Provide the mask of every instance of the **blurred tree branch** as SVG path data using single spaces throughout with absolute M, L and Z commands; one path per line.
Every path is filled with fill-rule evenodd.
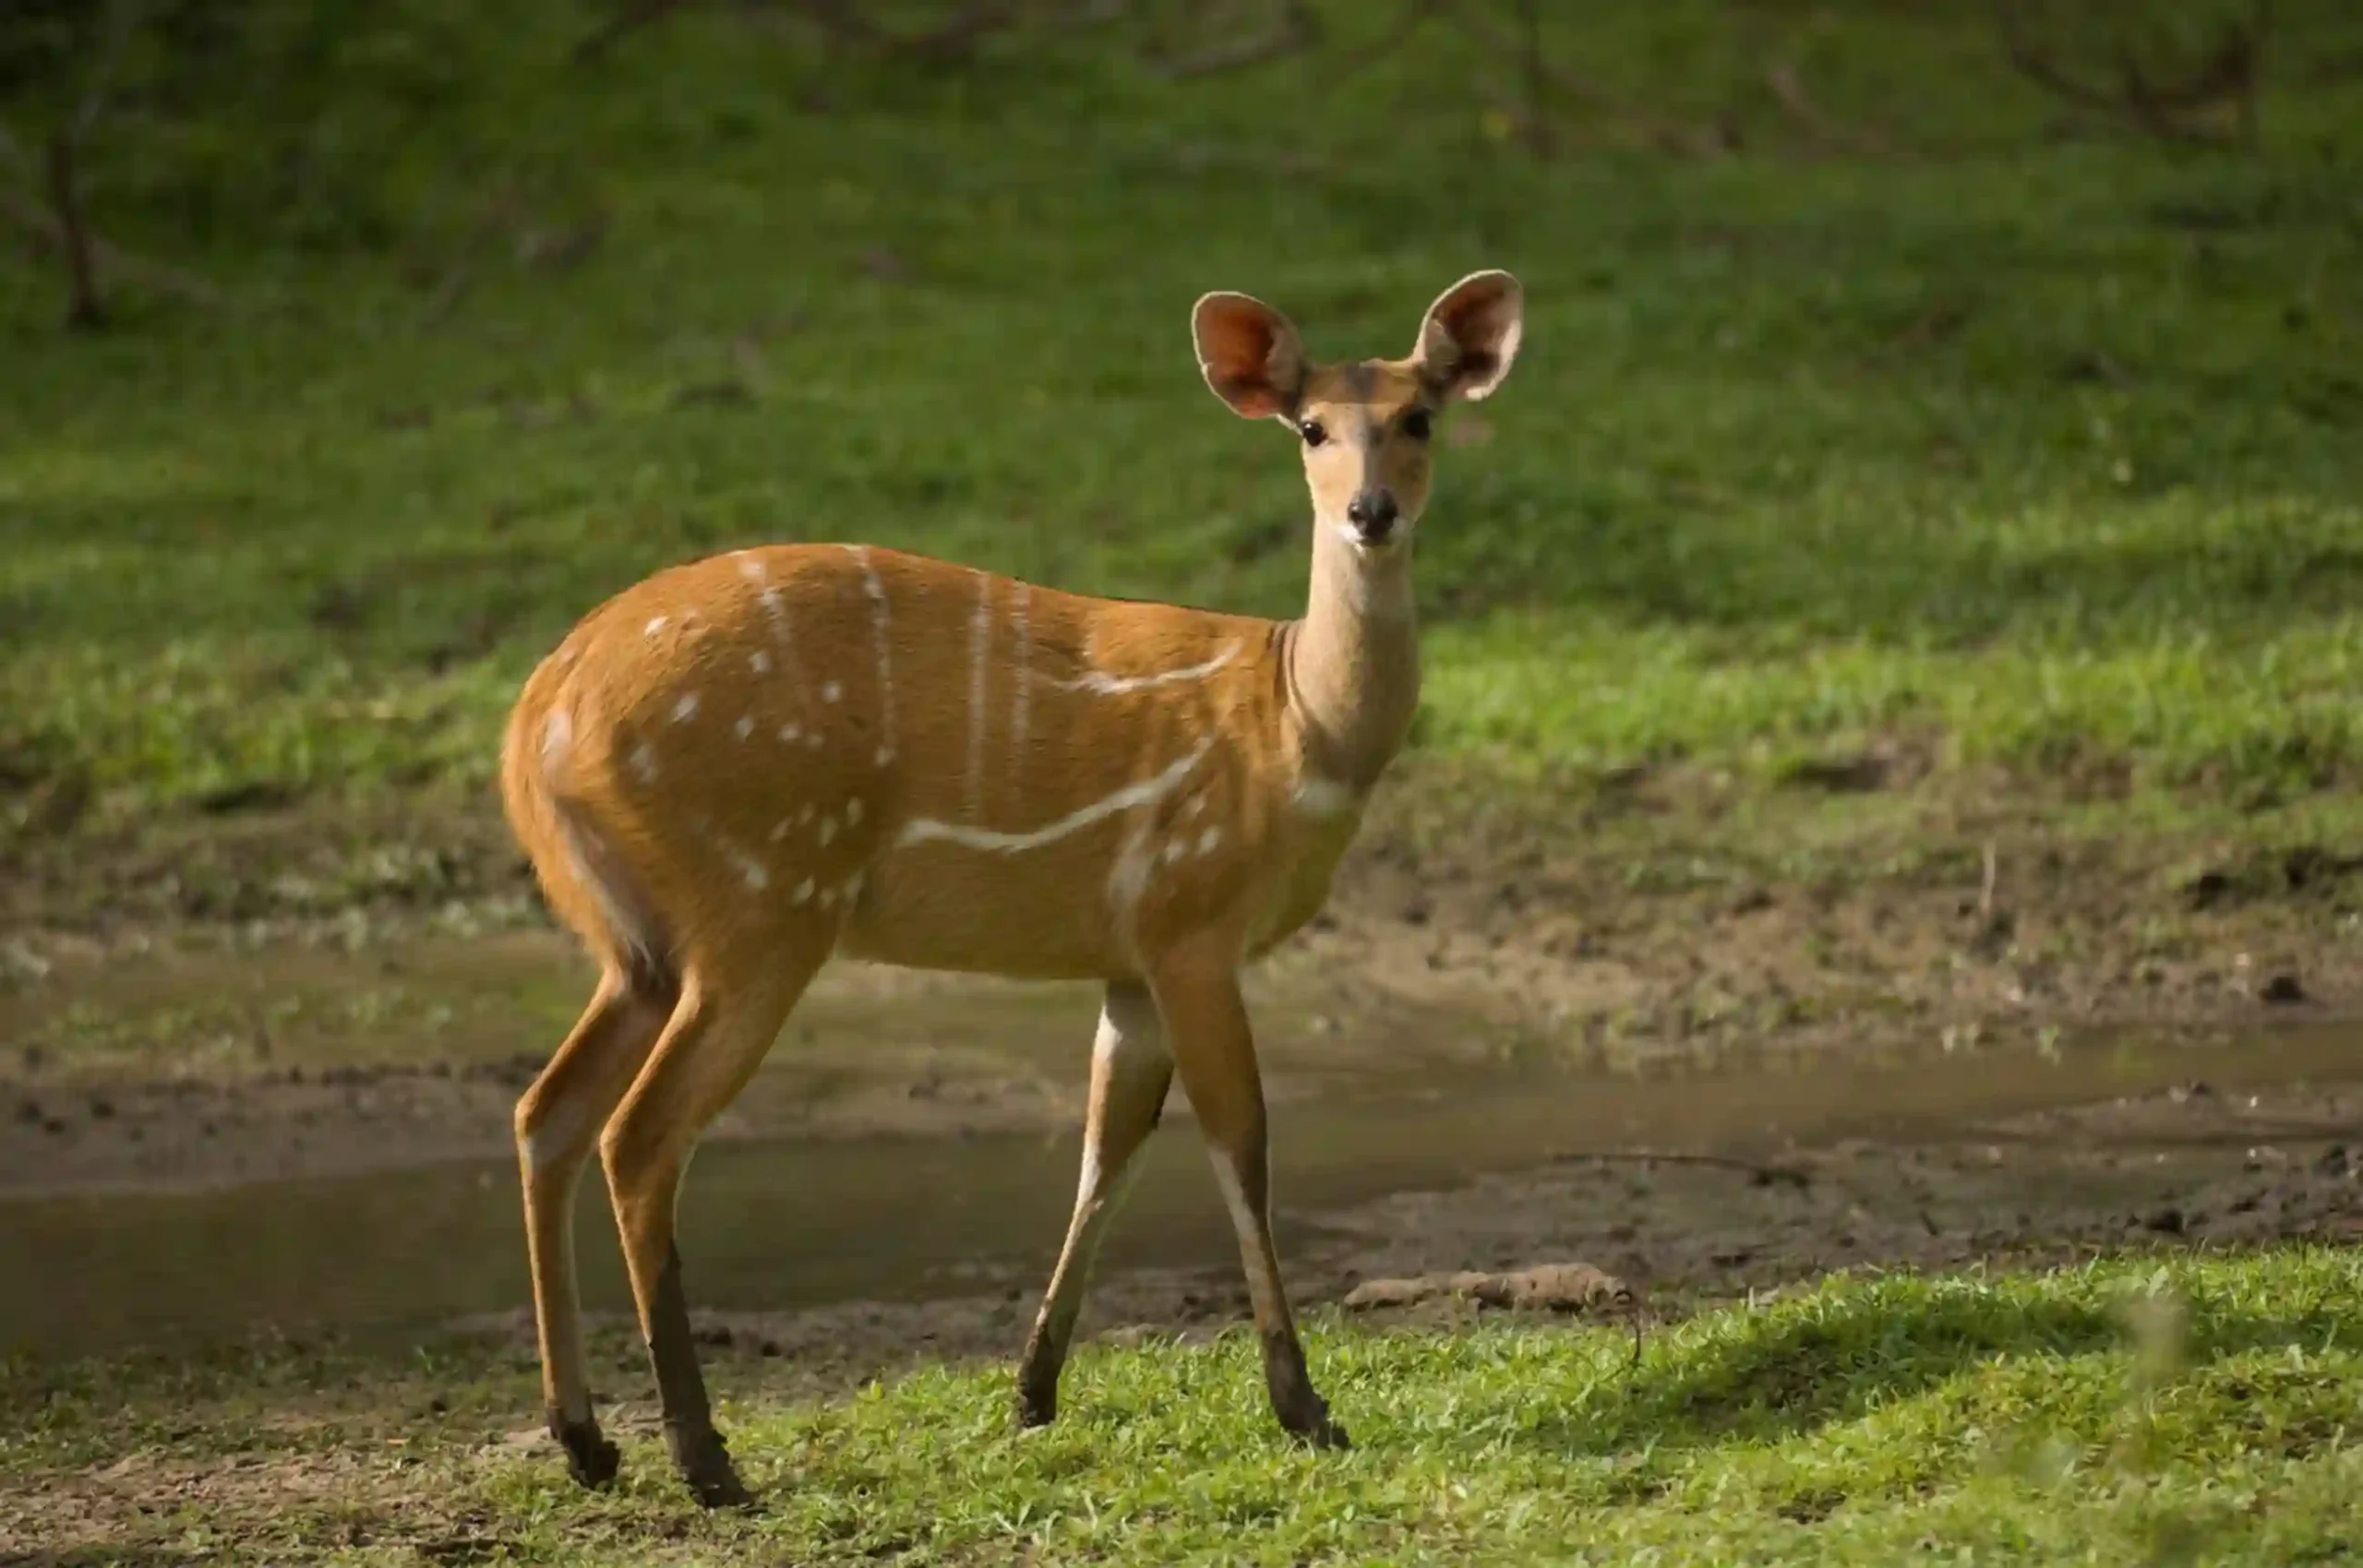
M 2179 75 L 2161 79 L 2140 57 L 2132 39 L 2121 33 L 2110 41 L 2115 82 L 2090 80 L 2063 63 L 2034 38 L 2022 0 L 1995 0 L 1996 22 L 2009 63 L 2024 78 L 2080 110 L 2161 139 L 2198 145 L 2254 144 L 2258 130 L 2257 100 L 2261 82 L 2263 54 L 2273 18 L 2271 0 L 2253 0 L 2245 20 L 2225 19 L 2205 55 Z M 2228 104 L 2234 113 L 2234 125 L 2227 128 L 2213 121 L 2211 113 Z
M 813 24 L 834 39 L 858 48 L 937 64 L 955 64 L 971 56 L 983 40 L 1021 21 L 1024 8 L 1021 0 L 967 0 L 953 16 L 936 27 L 911 32 L 894 32 L 880 26 L 859 0 L 754 0 L 760 8 L 788 11 Z M 631 36 L 696 5 L 701 0 L 627 0 L 607 20 L 578 42 L 571 53 L 577 65 L 600 62 Z
M 106 0 L 91 9 L 96 17 L 78 89 L 56 113 L 34 157 L 5 126 L 0 126 L 0 163 L 15 173 L 24 190 L 0 190 L 0 216 L 29 235 L 37 250 L 63 260 L 69 293 L 65 323 L 75 329 L 94 329 L 110 317 L 109 274 L 133 278 L 185 299 L 218 304 L 219 294 L 188 274 L 133 257 L 97 235 L 90 220 L 85 150 L 111 110 L 138 30 L 149 18 L 141 0 Z M 68 14 L 64 29 L 43 35 L 58 66 L 71 67 L 78 18 Z M 55 22 L 55 17 L 30 17 L 29 23 Z

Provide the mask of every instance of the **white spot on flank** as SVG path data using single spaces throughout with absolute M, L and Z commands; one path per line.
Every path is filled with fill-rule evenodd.
M 821 907 L 830 907 L 834 902 L 837 895 L 837 890 L 834 888 L 822 888 L 818 894 L 818 903 Z
M 1201 833 L 1196 845 L 1197 853 L 1202 856 L 1211 854 L 1218 845 L 1223 835 L 1218 828 L 1209 827 Z
M 755 720 L 750 716 L 742 716 L 733 726 L 738 739 L 743 742 L 750 738 L 755 727 Z
M 571 736 L 571 721 L 564 709 L 553 709 L 546 719 L 542 747 L 542 755 L 546 764 L 554 763 L 569 746 Z
M 1180 839 L 1167 842 L 1160 853 L 1160 858 L 1168 864 L 1178 862 L 1187 852 L 1185 844 Z
M 891 746 L 882 745 L 876 750 L 874 756 L 875 765 L 882 768 L 891 763 L 894 754 Z
M 758 676 L 768 674 L 772 668 L 772 658 L 766 651 L 755 650 L 750 656 L 750 664 L 751 671 Z
M 647 637 L 654 638 L 661 634 L 668 623 L 666 616 L 659 615 L 649 619 L 645 624 L 644 632 Z
M 792 898 L 794 903 L 800 905 L 809 902 L 811 898 L 816 885 L 811 878 L 807 878 L 800 882 L 793 892 Z
M 832 842 L 837 831 L 837 823 L 834 816 L 825 815 L 820 819 L 818 830 L 819 842 L 824 846 Z
M 1106 694 L 1119 694 L 1207 677 L 1232 662 L 1241 652 L 1241 644 L 1233 640 L 1213 658 L 1195 665 L 1141 676 L 1119 677 L 1096 669 L 1074 679 L 1051 679 L 1049 683 L 1062 689 Z
M 824 702 L 833 703 L 839 701 L 842 696 L 842 686 L 837 682 L 833 680 L 825 683 L 822 688 L 822 696 Z
M 685 694 L 678 699 L 672 711 L 671 717 L 675 724 L 684 723 L 695 714 L 699 706 L 699 697 L 693 692 Z
M 863 820 L 864 805 L 860 798 L 855 797 L 848 800 L 845 808 L 847 825 L 857 825 Z
M 1335 817 L 1350 810 L 1356 803 L 1355 794 L 1349 786 L 1325 778 L 1308 776 L 1299 783 L 1293 792 L 1294 804 L 1304 813 L 1317 817 Z
M 1204 812 L 1207 801 L 1203 794 L 1192 797 L 1185 803 L 1183 813 L 1186 820 L 1193 820 Z
M 940 839 L 978 850 L 1004 853 L 1026 850 L 1058 841 L 1126 809 L 1153 803 L 1170 794 L 1206 755 L 1214 744 L 1214 736 L 1207 736 L 1192 751 L 1152 778 L 1122 788 L 1039 828 L 1023 832 L 1000 832 L 924 819 L 915 819 L 905 825 L 897 838 L 898 844 L 906 846 Z
M 808 748 L 817 749 L 822 746 L 822 737 L 817 730 L 808 733 L 805 738 L 805 743 Z
M 742 575 L 750 582 L 761 584 L 767 582 L 767 570 L 762 561 L 750 552 L 741 551 L 735 554 Z
M 843 885 L 842 897 L 848 906 L 852 905 L 858 898 L 865 881 L 864 874 L 858 869 L 847 878 Z
M 797 819 L 799 824 L 812 821 L 816 813 L 816 807 L 810 802 L 806 802 L 799 809 Z
M 635 747 L 630 757 L 630 764 L 634 773 L 642 784 L 653 784 L 658 774 L 654 752 L 649 745 L 643 742 Z
M 778 739 L 784 743 L 793 743 L 800 737 L 801 732 L 800 727 L 793 722 L 781 726 L 777 733 Z
M 768 838 L 770 842 L 776 844 L 784 840 L 789 832 L 791 825 L 789 820 L 784 818 L 769 832 Z
M 717 833 L 708 832 L 716 850 L 739 874 L 750 889 L 761 891 L 769 885 L 770 877 L 768 869 L 760 860 L 728 839 Z

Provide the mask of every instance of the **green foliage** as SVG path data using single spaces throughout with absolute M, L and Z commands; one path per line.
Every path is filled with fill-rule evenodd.
M 423 1349 L 404 1365 L 294 1347 L 202 1359 L 174 1356 L 20 1371 L 0 1431 L 0 1469 L 50 1486 L 145 1443 L 180 1461 L 231 1454 L 255 1478 L 246 1513 L 223 1490 L 169 1521 L 181 1552 L 218 1548 L 279 1562 L 407 1561 L 458 1550 L 523 1563 L 856 1562 L 1785 1563 L 2291 1563 L 2344 1561 L 2363 1549 L 2363 1462 L 2355 1415 L 2363 1379 L 2363 1264 L 2352 1250 L 2298 1248 L 2249 1256 L 2102 1263 L 2046 1274 L 1838 1276 L 1766 1305 L 1728 1307 L 1649 1332 L 1639 1353 L 1623 1330 L 1522 1323 L 1383 1333 L 1326 1322 L 1312 1335 L 1313 1371 L 1355 1434 L 1350 1453 L 1313 1454 L 1280 1436 L 1264 1406 L 1251 1336 L 1078 1350 L 1056 1425 L 1014 1431 L 1007 1367 L 922 1369 L 827 1403 L 762 1386 L 766 1363 L 720 1359 L 721 1415 L 762 1513 L 702 1515 L 671 1475 L 655 1434 L 629 1436 L 618 1488 L 594 1496 L 573 1488 L 554 1452 L 485 1444 L 478 1434 L 536 1407 L 529 1358 L 473 1344 Z M 323 1489 L 277 1485 L 271 1466 L 320 1465 L 362 1442 L 403 1454 L 330 1504 Z
M 2259 151 L 2205 155 L 2135 138 L 2042 139 L 2049 102 L 2006 69 L 1979 7 L 1849 6 L 1800 28 L 1698 1 L 1556 14 L 1551 51 L 1672 117 L 1731 116 L 1744 155 L 1699 162 L 1639 151 L 1613 117 L 1572 110 L 1565 158 L 1537 163 L 1512 146 L 1492 104 L 1517 73 L 1458 33 L 1434 29 L 1341 82 L 1334 51 L 1197 81 L 1158 79 L 1108 30 L 1013 35 L 957 72 L 864 60 L 714 6 L 635 38 L 596 68 L 566 63 L 591 16 L 570 4 L 342 6 L 261 0 L 239 9 L 234 91 L 183 99 L 174 128 L 110 140 L 100 226 L 172 246 L 238 297 L 234 314 L 162 314 L 100 343 L 58 341 L 49 271 L 0 258 L 0 743 L 137 808 L 248 787 L 334 794 L 487 781 L 499 713 L 534 658 L 599 597 L 665 561 L 754 539 L 871 538 L 1074 587 L 1289 614 L 1303 591 L 1302 500 L 1286 442 L 1226 416 L 1198 386 L 1184 332 L 1189 301 L 1209 286 L 1251 288 L 1292 312 L 1319 353 L 1399 352 L 1435 290 L 1479 264 L 1516 268 L 1533 307 L 1524 359 L 1499 398 L 1448 422 L 1421 569 L 1434 652 L 1424 744 L 1516 772 L 1682 757 L 1769 780 L 1803 759 L 1898 739 L 2044 776 L 2090 772 L 2243 803 L 2353 781 L 2363 483 L 2363 212 L 2354 197 L 2363 85 L 2334 67 L 2363 43 L 2363 14 L 2331 3 L 2281 7 Z M 1889 159 L 1795 160 L 1760 70 L 1777 44 L 1833 114 L 1916 151 Z M 1370 41 L 1385 20 L 1338 6 L 1337 50 Z

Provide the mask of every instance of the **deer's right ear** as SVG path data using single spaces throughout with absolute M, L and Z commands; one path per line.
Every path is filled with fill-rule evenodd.
M 1240 415 L 1250 418 L 1286 417 L 1294 412 L 1302 389 L 1305 365 L 1298 333 L 1283 315 L 1257 299 L 1237 293 L 1209 293 L 1197 301 L 1192 318 L 1193 341 L 1203 375 L 1213 392 Z

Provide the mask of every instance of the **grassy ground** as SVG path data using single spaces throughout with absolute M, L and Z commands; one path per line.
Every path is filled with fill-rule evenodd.
M 0 1454 L 39 1530 L 66 1562 L 1879 1562 L 2296 1563 L 2341 1560 L 2363 1548 L 2355 1391 L 2363 1376 L 2363 1266 L 2351 1251 L 2298 1251 L 1976 1277 L 1841 1276 L 1769 1305 L 1728 1307 L 1650 1332 L 1638 1357 L 1623 1330 L 1493 1323 L 1453 1333 L 1325 1324 L 1313 1339 L 1313 1364 L 1358 1440 L 1346 1456 L 1306 1454 L 1268 1429 L 1246 1338 L 1086 1348 L 1072 1370 L 1065 1416 L 1045 1433 L 1012 1431 L 1007 1368 L 929 1368 L 822 1397 L 781 1362 L 716 1351 L 725 1419 L 765 1509 L 756 1517 L 702 1517 L 666 1472 L 661 1445 L 644 1425 L 626 1441 L 627 1477 L 607 1495 L 576 1492 L 550 1450 L 506 1434 L 534 1397 L 523 1353 L 478 1342 L 436 1345 L 397 1363 L 347 1350 L 281 1346 L 212 1359 L 14 1370 Z M 630 1371 L 607 1382 L 642 1382 L 628 1347 L 602 1342 Z
M 1074 586 L 1288 614 L 1302 590 L 1301 499 L 1285 437 L 1229 419 L 1198 386 L 1184 330 L 1190 300 L 1210 286 L 1255 290 L 1297 314 L 1318 353 L 1399 352 L 1433 292 L 1478 264 L 1517 269 L 1532 293 L 1527 354 L 1500 399 L 1456 421 L 1421 565 L 1435 652 L 1422 744 L 1510 774 L 1589 772 L 1677 759 L 1763 779 L 1876 745 L 2253 805 L 2350 780 L 2363 749 L 2356 706 L 2363 481 L 2363 221 L 2354 199 L 2363 85 L 2331 69 L 2363 40 L 2363 20 L 2334 4 L 2285 7 L 2260 152 L 2193 155 L 2148 143 L 2044 136 L 2048 104 L 1999 64 L 1980 7 L 1849 6 L 1799 30 L 1705 4 L 1614 7 L 1565 26 L 1553 46 L 1680 113 L 1730 117 L 1746 157 L 1673 161 L 1578 121 L 1563 159 L 1531 162 L 1484 95 L 1508 70 L 1445 30 L 1341 83 L 1335 52 L 1211 81 L 1159 81 L 1099 40 L 1022 45 L 952 79 L 847 65 L 720 17 L 682 18 L 589 71 L 559 64 L 583 14 L 549 0 L 495 25 L 451 14 L 431 115 L 330 118 L 305 156 L 384 165 L 367 212 L 314 214 L 325 235 L 240 214 L 309 189 L 295 174 L 225 175 L 242 119 L 195 150 L 119 138 L 106 215 L 124 235 L 216 275 L 242 307 L 210 318 L 152 307 L 98 341 L 56 335 L 53 279 L 18 259 L 0 266 L 0 740 L 19 820 L 457 786 L 480 798 L 500 712 L 528 664 L 594 600 L 663 561 L 754 539 L 868 537 Z M 1888 159 L 1804 158 L 1758 77 L 1767 50 L 1793 56 L 1830 110 L 1912 150 Z M 595 213 L 606 238 L 570 269 L 523 259 Z M 166 174 L 229 191 L 193 243 Z
M 1196 293 L 1243 287 L 1294 312 L 1320 354 L 1400 352 L 1429 298 L 1474 266 L 1517 269 L 1532 308 L 1525 356 L 1499 399 L 1451 420 L 1421 569 L 1432 675 L 1411 770 L 1434 784 L 1388 833 L 1559 826 L 1601 841 L 1578 878 L 1528 880 L 1509 847 L 1413 918 L 1436 856 L 1371 873 L 1406 931 L 1544 938 L 1560 970 L 1604 942 L 1648 984 L 1583 1006 L 1706 1028 L 1726 987 L 1751 1038 L 1844 980 L 1913 1029 L 2098 987 L 2147 995 L 2177 965 L 2245 1004 L 2276 942 L 2351 943 L 2363 618 L 2363 12 L 2284 0 L 2257 150 L 2217 154 L 2045 130 L 2053 106 L 1999 64 L 1981 4 L 1728 7 L 1699 1 L 1555 8 L 1553 52 L 1669 114 L 1735 126 L 1740 157 L 1677 160 L 1578 115 L 1553 162 L 1522 153 L 1497 106 L 1516 73 L 1444 30 L 1343 80 L 1335 50 L 1204 82 L 1160 81 L 1096 34 L 1015 45 L 954 77 L 846 62 L 713 7 L 647 33 L 604 67 L 562 65 L 589 12 L 568 0 L 478 8 L 408 0 L 442 35 L 407 54 L 357 44 L 315 82 L 309 120 L 247 79 L 204 135 L 106 138 L 96 215 L 115 236 L 215 279 L 234 306 L 208 316 L 138 299 L 112 333 L 64 339 L 50 273 L 0 255 L 0 893 L 17 924 L 78 924 L 102 904 L 215 921 L 486 892 L 493 736 L 520 677 L 577 614 L 654 566 L 756 539 L 869 538 L 1079 588 L 1288 614 L 1302 593 L 1302 502 L 1284 434 L 1241 425 L 1203 391 L 1185 339 Z M 2135 1347 L 2117 1310 L 2147 1264 L 2024 1278 L 1842 1280 L 1768 1310 L 1713 1312 L 1653 1336 L 1637 1369 L 1612 1331 L 1318 1332 L 1314 1365 L 1361 1443 L 1343 1459 L 1292 1454 L 1266 1431 L 1243 1343 L 1086 1351 L 1062 1428 L 1022 1441 L 1004 1429 L 1005 1371 L 937 1368 L 831 1403 L 796 1368 L 734 1352 L 716 1374 L 765 1516 L 697 1516 L 635 1427 L 624 1490 L 585 1500 L 511 1431 L 536 1403 L 525 1351 L 441 1341 L 404 1360 L 319 1347 L 10 1369 L 0 1392 L 1 1550 L 78 1551 L 78 1562 L 766 1560 L 1366 1560 L 2309 1562 L 2356 1550 L 2357 1261 L 2317 1251 L 2170 1268 L 2190 1308 L 2183 1357 Z M 1762 75 L 1778 57 L 1892 156 L 1814 156 Z M 1973 901 L 2000 820 L 2003 915 Z M 636 1352 L 607 1338 L 608 1384 L 642 1389 Z M 1343 49 L 1382 20 L 1332 6 Z

